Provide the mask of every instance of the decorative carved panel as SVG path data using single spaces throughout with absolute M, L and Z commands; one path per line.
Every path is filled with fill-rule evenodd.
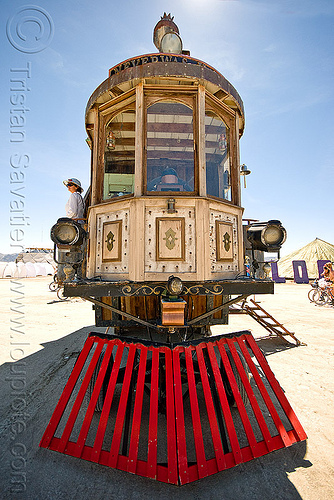
M 233 262 L 233 227 L 232 223 L 224 222 L 216 220 L 216 243 L 217 261 L 226 261 Z
M 122 261 L 122 255 L 121 253 L 122 249 L 122 221 L 115 221 L 111 222 L 105 222 L 103 225 L 102 236 L 102 262 Z
M 128 273 L 128 266 L 129 228 L 129 210 L 116 210 L 118 211 L 97 215 L 97 242 L 96 265 L 96 273 L 104 275 L 113 274 L 119 274 Z
M 185 218 L 156 218 L 156 239 L 157 243 L 156 250 L 156 261 L 184 261 L 185 257 Z
M 228 272 L 238 272 L 238 244 L 237 221 L 237 216 L 233 214 L 216 210 L 210 210 L 210 248 L 211 270 L 212 273 Z
M 178 208 L 175 214 L 169 215 L 166 209 L 147 207 L 145 211 L 145 272 L 190 273 L 196 273 L 196 236 L 195 207 L 182 208 Z

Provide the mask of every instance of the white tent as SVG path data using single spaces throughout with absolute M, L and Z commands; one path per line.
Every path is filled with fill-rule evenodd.
M 46 271 L 44 267 L 44 264 L 40 263 L 33 263 L 36 272 L 36 276 L 46 276 Z
M 13 262 L 8 262 L 4 268 L 2 273 L 2 277 L 4 278 L 9 277 L 14 277 L 14 276 L 16 269 L 16 264 Z
M 318 273 L 317 260 L 323 260 L 334 261 L 334 245 L 326 242 L 318 238 L 317 238 L 305 246 L 295 251 L 280 259 L 278 263 L 278 268 L 279 276 L 287 278 L 294 278 L 292 261 L 300 260 L 305 261 L 309 278 L 313 279 L 318 277 Z
M 20 278 L 42 276 L 53 275 L 56 271 L 56 264 L 53 258 L 53 252 L 49 249 L 45 249 L 38 248 L 34 249 L 31 249 L 18 255 L 15 263 L 13 262 L 0 262 L 0 278 Z
M 24 264 L 20 262 L 20 263 L 17 264 L 16 267 L 14 274 L 14 277 L 17 278 L 23 278 L 27 277 L 27 273 L 26 268 Z
M 36 277 L 36 271 L 33 263 L 29 262 L 28 262 L 24 264 L 26 268 L 27 273 L 27 277 Z
M 5 269 L 7 266 L 7 262 L 0 262 L 0 278 L 1 278 L 5 277 L 3 276 Z
M 53 276 L 55 272 L 55 268 L 49 263 L 43 263 L 43 267 L 45 268 L 46 274 L 46 275 L 50 275 Z
M 39 263 L 25 262 L 27 263 L 20 262 L 16 263 L 12 262 L 0 262 L 0 278 L 27 278 L 31 277 L 53 275 L 55 271 L 52 265 L 47 262 L 43 263 Z

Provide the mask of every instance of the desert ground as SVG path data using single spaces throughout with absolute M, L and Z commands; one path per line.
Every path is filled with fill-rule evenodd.
M 277 499 L 329 500 L 334 497 L 334 429 L 333 421 L 334 395 L 333 361 L 334 347 L 334 307 L 328 305 L 320 307 L 309 302 L 307 295 L 310 286 L 290 283 L 275 285 L 275 295 L 256 296 L 264 308 L 286 326 L 304 344 L 299 346 L 275 338 L 258 341 L 269 364 L 308 435 L 307 440 L 182 487 L 173 486 L 98 465 L 41 448 L 38 445 L 77 357 L 89 332 L 94 330 L 94 313 L 90 304 L 80 299 L 61 301 L 48 288 L 51 276 L 18 280 L 0 279 L 0 307 L 3 326 L 0 338 L 1 345 L 0 460 L 1 465 L 0 498 L 20 500 L 102 499 L 109 500 L 156 498 L 178 500 L 223 499 L 234 500 Z M 249 329 L 257 339 L 266 335 L 266 331 L 248 315 L 230 315 L 230 326 L 214 327 L 214 334 Z

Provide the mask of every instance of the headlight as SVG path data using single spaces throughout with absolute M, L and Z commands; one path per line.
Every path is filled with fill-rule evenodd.
M 279 251 L 286 239 L 286 231 L 279 220 L 271 220 L 267 222 L 261 222 L 253 224 L 247 228 L 247 238 L 252 244 L 253 250 L 259 250 L 271 252 L 272 251 Z
M 182 293 L 183 287 L 182 281 L 180 278 L 172 276 L 170 276 L 168 280 L 167 285 L 168 292 L 172 295 L 179 295 Z
M 50 236 L 52 241 L 58 245 L 70 245 L 81 244 L 82 240 L 83 233 L 83 229 L 75 221 L 67 220 L 63 220 L 59 219 L 57 223 L 52 227 Z

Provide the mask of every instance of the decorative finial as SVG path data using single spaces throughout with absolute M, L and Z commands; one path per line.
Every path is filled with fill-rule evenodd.
M 161 20 L 166 20 L 173 21 L 174 17 L 174 15 L 172 18 L 170 13 L 167 15 L 165 11 L 162 17 L 161 15 Z

